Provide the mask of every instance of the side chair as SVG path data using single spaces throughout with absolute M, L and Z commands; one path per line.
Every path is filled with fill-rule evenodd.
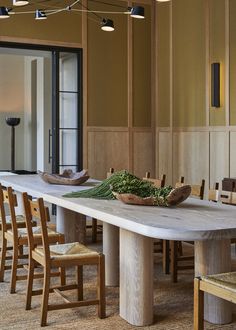
M 230 273 L 225 273 L 213 275 L 202 276 L 194 278 L 194 330 L 204 330 L 204 292 L 208 293 L 212 295 L 233 303 L 236 304 L 236 272 L 228 272 Z
M 9 206 L 11 218 L 11 228 L 8 227 L 6 221 L 4 214 L 4 208 L 2 215 L 2 246 L 1 255 L 0 274 L 0 278 L 3 282 L 4 278 L 4 272 L 7 268 L 6 264 L 6 256 L 8 242 L 13 246 L 12 253 L 11 275 L 10 288 L 10 293 L 15 293 L 16 289 L 16 282 L 20 280 L 27 280 L 27 275 L 23 274 L 19 275 L 16 271 L 20 268 L 27 268 L 28 262 L 28 254 L 24 254 L 24 247 L 28 246 L 28 237 L 26 228 L 18 228 L 16 219 L 15 208 L 17 205 L 17 197 L 10 186 L 6 191 L 0 189 L 0 205 L 7 203 Z M 34 235 L 36 245 L 42 244 L 42 237 L 41 228 L 34 225 L 36 224 L 35 219 L 31 219 L 31 224 Z M 64 243 L 64 235 L 56 232 L 50 229 L 48 229 L 51 244 L 52 243 Z M 47 208 L 44 212 L 48 220 L 49 213 Z M 18 262 L 22 259 L 26 261 L 23 264 Z M 65 278 L 65 274 L 61 274 L 62 280 Z M 41 273 L 34 276 L 42 277 Z
M 36 201 L 31 201 L 28 197 L 27 193 L 23 193 L 23 197 L 29 241 L 29 268 L 27 290 L 27 299 L 26 308 L 27 310 L 31 308 L 32 295 L 42 294 L 41 317 L 41 326 L 46 326 L 47 322 L 47 316 L 48 312 L 54 310 L 93 305 L 98 305 L 98 315 L 101 319 L 105 317 L 105 270 L 104 255 L 88 248 L 85 246 L 77 242 L 64 244 L 50 245 L 48 233 L 46 225 L 46 219 L 44 209 L 44 203 L 42 198 L 40 198 Z M 84 300 L 83 293 L 83 265 L 93 265 L 97 266 L 97 298 Z M 74 266 L 77 268 L 76 275 L 76 284 L 56 286 L 51 286 L 50 281 L 52 268 L 57 267 L 62 268 Z M 44 279 L 43 290 L 33 290 L 33 275 L 36 262 L 37 263 L 43 266 L 44 272 Z M 33 217 L 40 220 L 43 239 L 43 246 L 38 248 L 32 230 L 31 220 Z M 53 292 L 60 296 L 64 302 L 55 304 L 49 303 L 49 294 Z M 62 292 L 73 289 L 76 289 L 77 295 L 77 301 L 72 301 Z
M 5 204 L 6 200 L 4 199 L 3 188 L 0 183 L 0 227 L 1 237 L 2 235 L 0 250 L 0 255 L 2 259 L 2 255 L 1 250 L 2 252 L 5 248 L 7 250 L 3 252 L 3 253 L 5 260 L 11 260 L 13 256 L 9 253 L 11 252 L 13 247 L 9 246 L 5 247 L 4 235 L 3 234 L 5 231 L 11 229 L 12 224 L 11 223 L 11 217 L 10 215 L 6 215 Z M 18 228 L 25 228 L 26 224 L 24 215 L 21 215 L 17 214 L 16 217 L 16 223 Z M 2 268 L 0 265 L 0 282 L 4 281 L 4 271 L 10 269 L 11 269 L 11 265 L 6 265 Z M 0 264 L 1 266 L 1 262 L 0 260 Z
M 214 186 L 214 188 L 209 190 L 208 199 L 209 200 L 215 202 L 220 202 L 227 205 L 236 205 L 236 199 L 235 184 L 233 184 L 232 191 L 225 191 L 219 190 L 219 184 L 217 181 Z M 231 244 L 234 244 L 235 246 L 235 252 L 236 250 L 236 238 L 231 238 Z
M 194 256 L 183 256 L 182 249 L 182 242 L 180 241 L 170 241 L 171 257 L 170 256 L 171 262 L 171 279 L 173 283 L 176 283 L 178 279 L 178 270 L 194 269 L 194 265 L 192 264 L 190 265 L 180 264 L 184 261 L 194 260 Z M 205 181 L 203 178 L 200 184 L 191 184 L 191 195 L 189 196 L 203 200 L 204 197 Z M 184 177 L 181 177 L 179 182 L 176 183 L 175 188 L 180 187 L 186 184 L 184 181 Z M 189 243 L 194 244 L 194 242 L 186 242 Z
M 160 188 L 160 187 L 164 187 L 165 185 L 166 180 L 166 176 L 164 173 L 161 178 L 151 178 L 150 173 L 151 172 L 146 172 L 145 175 L 145 177 L 143 177 L 143 180 L 149 181 L 153 183 L 155 187 Z

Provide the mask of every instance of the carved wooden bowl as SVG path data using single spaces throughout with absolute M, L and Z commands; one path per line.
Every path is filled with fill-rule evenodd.
M 142 205 L 152 206 L 156 205 L 163 206 L 171 206 L 178 205 L 189 197 L 191 193 L 191 186 L 189 185 L 184 185 L 184 186 L 173 189 L 167 197 L 165 202 L 161 197 L 158 201 L 153 197 L 149 197 L 143 198 L 133 194 L 127 193 L 121 194 L 114 192 L 113 193 L 116 198 L 117 199 L 127 204 Z
M 38 171 L 39 176 L 47 183 L 53 184 L 64 185 L 80 185 L 88 180 L 89 178 L 87 171 L 88 170 L 83 170 L 79 172 L 73 172 L 72 170 L 68 169 L 69 170 L 65 170 L 62 174 L 52 174 L 45 172 Z

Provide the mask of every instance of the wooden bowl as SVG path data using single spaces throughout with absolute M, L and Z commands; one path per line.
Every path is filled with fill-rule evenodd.
M 113 193 L 116 198 L 124 203 L 129 204 L 139 205 L 156 206 L 172 206 L 180 204 L 182 202 L 188 198 L 191 193 L 191 186 L 189 185 L 184 185 L 186 186 L 179 187 L 172 190 L 171 191 L 167 197 L 165 202 L 161 197 L 158 201 L 153 197 L 149 197 L 143 198 L 133 194 L 127 193 L 121 194 L 114 192 Z
M 52 174 L 45 172 L 38 171 L 39 176 L 47 183 L 53 184 L 64 185 L 80 185 L 87 181 L 89 178 L 88 173 L 87 175 L 87 170 L 84 170 L 80 172 L 74 172 L 71 170 L 66 170 L 61 174 Z

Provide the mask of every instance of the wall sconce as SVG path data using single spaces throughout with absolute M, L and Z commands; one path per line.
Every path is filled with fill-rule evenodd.
M 220 63 L 212 63 L 211 66 L 211 106 L 214 107 L 220 107 Z

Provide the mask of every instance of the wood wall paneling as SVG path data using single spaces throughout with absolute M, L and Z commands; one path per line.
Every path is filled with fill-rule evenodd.
M 236 132 L 230 132 L 230 177 L 236 177 Z
M 172 15 L 173 19 L 172 23 L 173 43 L 173 123 L 174 127 L 204 126 L 206 122 L 205 113 L 205 100 L 206 96 L 205 83 L 205 73 L 206 67 L 205 54 L 206 50 L 205 35 L 205 0 L 183 0 L 181 1 L 173 1 L 172 6 Z
M 124 130 L 125 131 L 116 131 L 88 131 L 88 168 L 90 176 L 98 179 L 102 179 L 106 178 L 106 174 L 110 167 L 112 167 L 116 170 L 128 169 L 128 160 L 129 156 L 128 141 L 128 132 Z
M 221 182 L 224 177 L 229 177 L 229 132 L 225 131 L 221 132 L 210 132 L 210 184 L 211 188 L 213 186 L 215 182 Z
M 154 160 L 155 156 L 153 144 L 153 138 L 151 130 L 150 132 L 134 132 L 133 135 L 133 158 L 134 170 L 134 174 L 142 178 L 143 177 L 145 176 L 145 172 L 148 171 L 150 172 L 152 177 L 156 177 L 155 176 Z
M 171 131 L 163 132 L 159 132 L 158 131 L 156 137 L 159 144 L 158 146 L 159 148 L 159 161 L 157 171 L 159 177 L 160 177 L 164 174 L 166 174 L 166 184 L 168 185 L 172 185 L 172 157 L 172 133 Z
M 225 109 L 225 52 L 225 1 L 219 0 L 210 0 L 209 5 L 209 9 L 210 18 L 209 16 L 210 27 L 209 31 L 210 35 L 209 41 L 210 41 L 209 49 L 210 47 L 210 64 L 215 62 L 219 62 L 221 67 L 220 70 L 220 108 L 215 108 L 210 105 L 210 122 L 209 120 L 211 126 L 221 126 L 225 125 L 226 121 L 225 114 L 226 114 Z
M 185 176 L 185 183 L 196 184 L 200 183 L 202 179 L 205 179 L 207 184 L 209 180 L 209 176 L 208 172 L 209 166 L 209 136 L 208 132 L 174 132 L 173 135 L 173 184 L 178 180 L 180 176 Z

